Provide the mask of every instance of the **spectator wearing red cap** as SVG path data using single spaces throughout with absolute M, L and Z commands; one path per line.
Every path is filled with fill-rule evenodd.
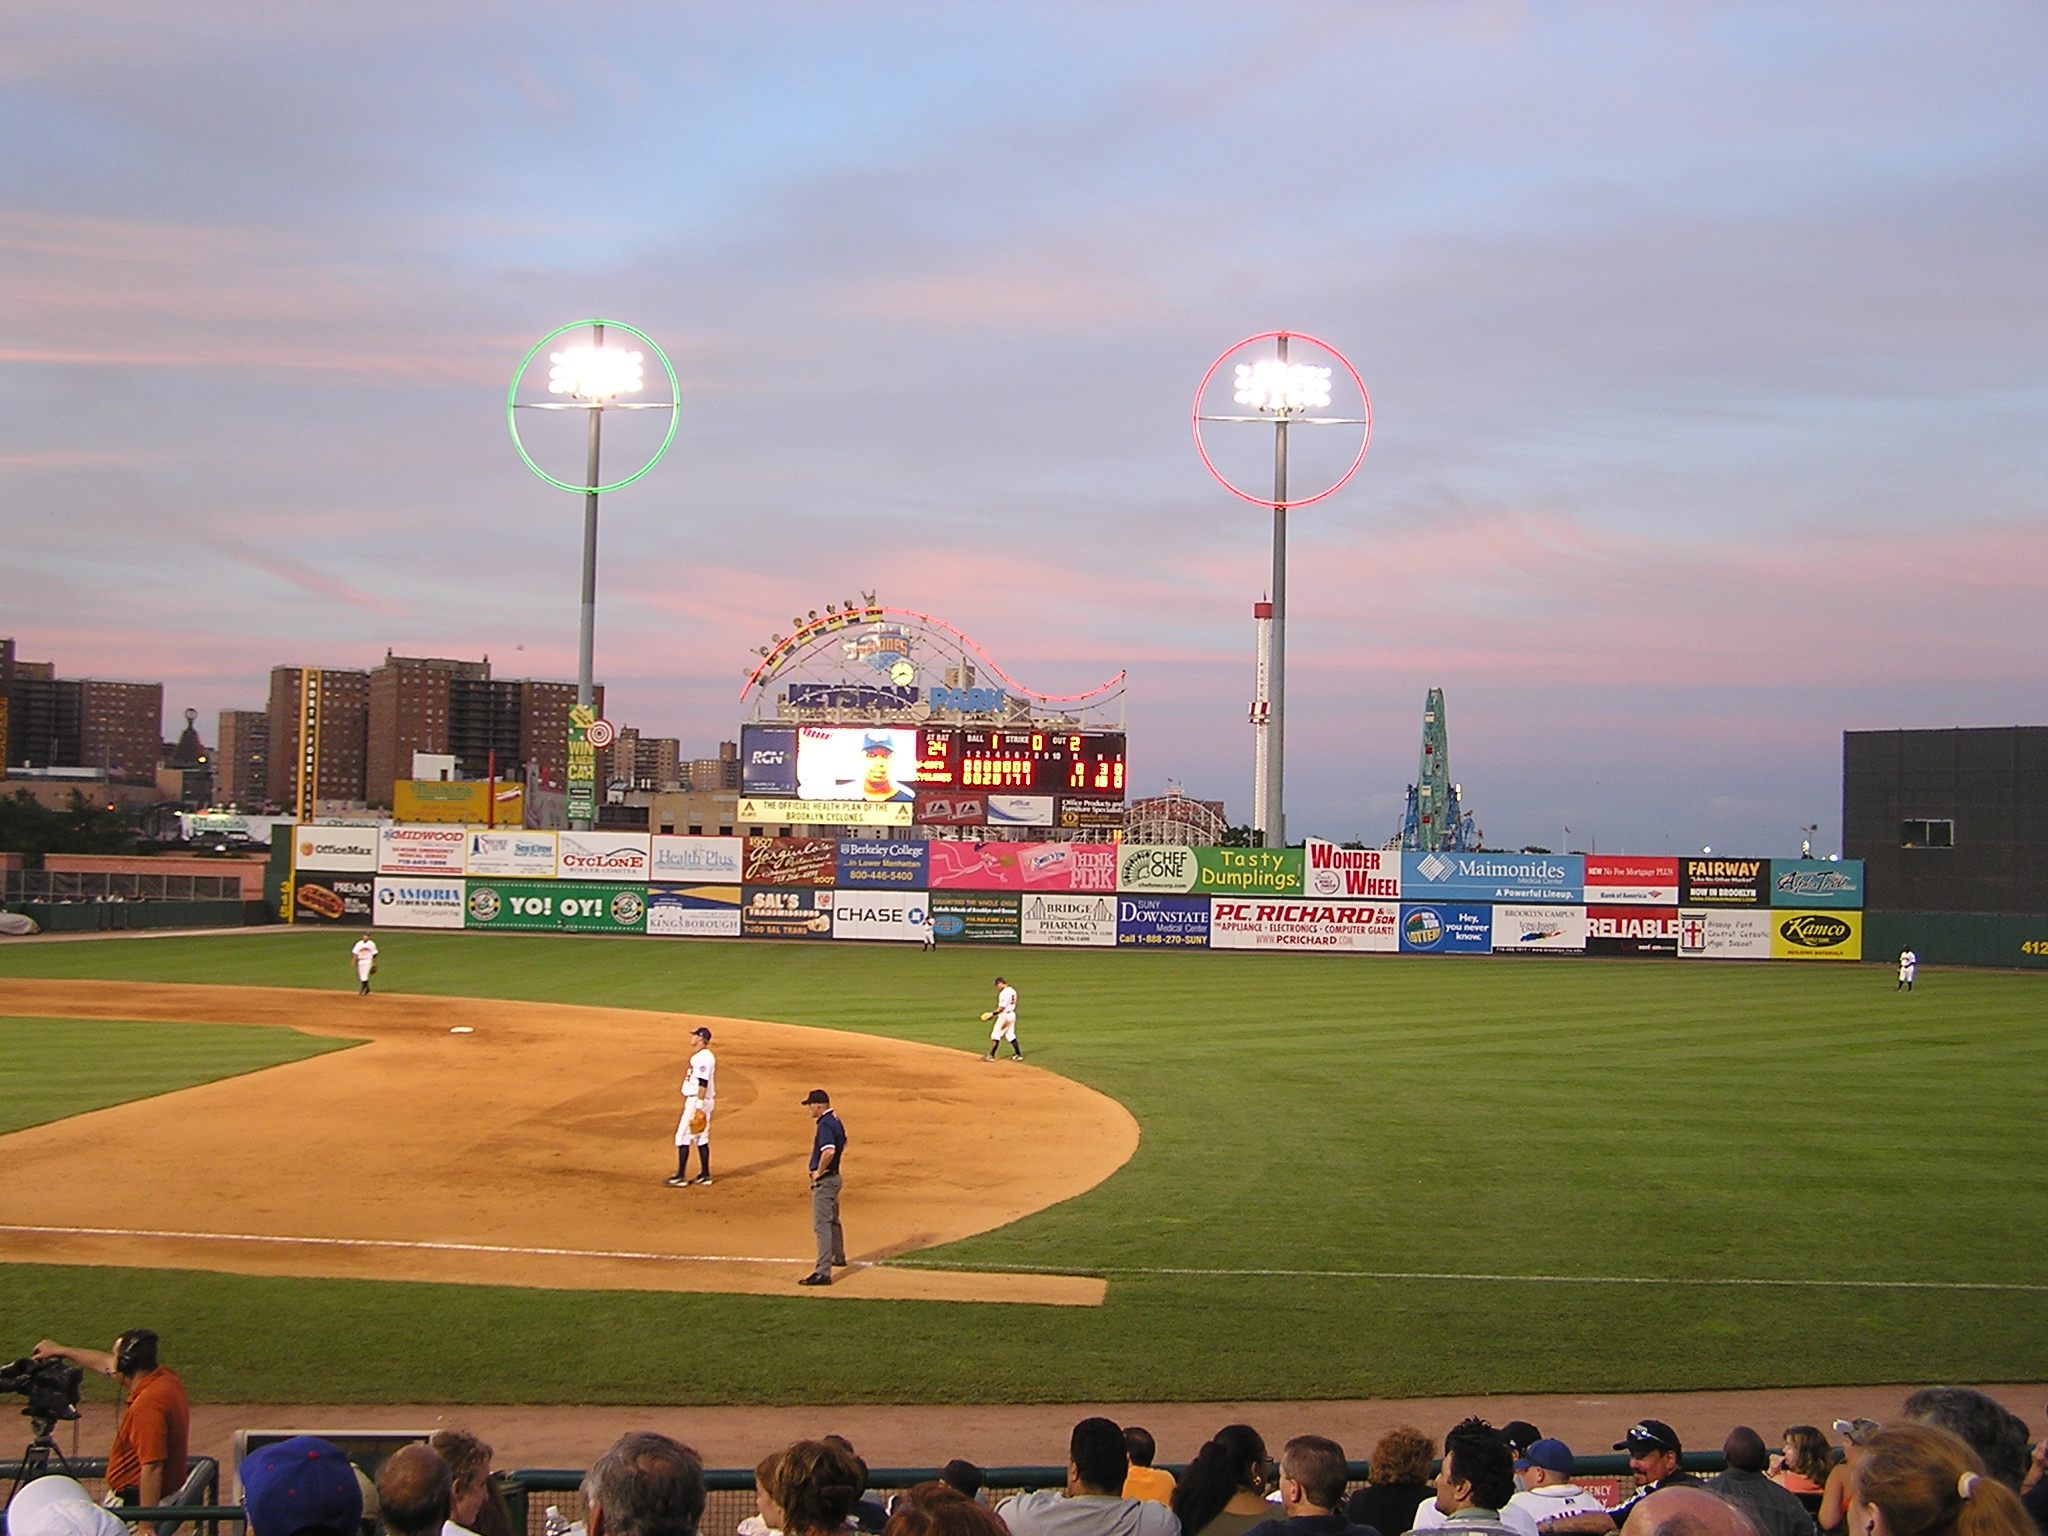
M 1584 1530 L 1612 1532 L 1616 1527 L 1604 1505 L 1573 1482 L 1574 1456 L 1568 1445 L 1552 1437 L 1536 1440 L 1514 1464 L 1525 1485 L 1502 1512 L 1504 1524 L 1510 1511 L 1528 1515 L 1540 1533 L 1552 1529 L 1550 1522 L 1577 1517 L 1589 1521 Z

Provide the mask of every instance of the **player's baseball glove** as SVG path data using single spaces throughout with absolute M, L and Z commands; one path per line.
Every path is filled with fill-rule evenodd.
M 690 1134 L 703 1134 L 708 1126 L 708 1115 L 700 1108 L 691 1115 L 689 1124 Z
M 984 1022 L 992 1021 L 995 1016 L 993 1011 L 985 1011 L 980 1015 L 980 1019 Z

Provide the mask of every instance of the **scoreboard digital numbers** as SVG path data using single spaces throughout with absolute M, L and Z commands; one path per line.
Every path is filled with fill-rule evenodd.
M 1125 737 L 1122 733 L 983 730 L 928 730 L 920 732 L 918 783 L 923 786 L 1033 794 L 1095 795 L 1122 798 L 1125 792 Z

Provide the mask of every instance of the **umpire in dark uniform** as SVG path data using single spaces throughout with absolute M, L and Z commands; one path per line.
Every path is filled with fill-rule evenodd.
M 814 1144 L 809 1163 L 809 1175 L 817 1250 L 816 1268 L 797 1283 L 807 1286 L 831 1285 L 833 1268 L 848 1266 L 839 1211 L 846 1132 L 838 1116 L 832 1111 L 829 1094 L 823 1088 L 811 1090 L 803 1102 L 815 1121 Z

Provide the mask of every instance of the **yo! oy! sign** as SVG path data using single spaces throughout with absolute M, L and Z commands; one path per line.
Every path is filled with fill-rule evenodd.
M 1400 854 L 1383 850 L 1345 847 L 1310 837 L 1306 842 L 1306 894 L 1323 897 L 1361 897 L 1377 899 L 1396 899 L 1400 894 Z

